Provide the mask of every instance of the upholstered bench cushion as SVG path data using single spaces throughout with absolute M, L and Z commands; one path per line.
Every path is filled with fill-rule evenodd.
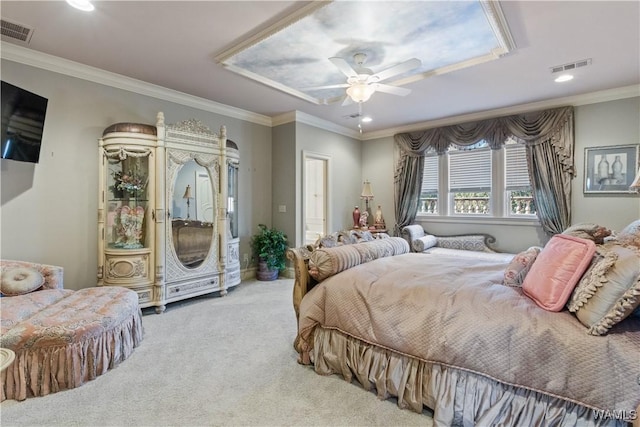
M 2 300 L 2 311 L 0 332 L 2 343 L 2 347 L 7 347 L 3 344 L 9 330 L 18 324 L 32 317 L 37 313 L 74 293 L 74 290 L 56 289 L 49 289 L 22 295 L 4 298 Z
M 30 294 L 2 299 L 2 334 L 0 346 L 13 350 L 16 355 L 15 361 L 3 374 L 2 399 L 22 400 L 28 397 L 45 395 L 54 392 L 77 387 L 116 366 L 130 355 L 142 339 L 141 311 L 139 307 L 137 294 L 129 289 L 118 287 L 84 288 L 78 291 L 62 290 L 44 290 Z

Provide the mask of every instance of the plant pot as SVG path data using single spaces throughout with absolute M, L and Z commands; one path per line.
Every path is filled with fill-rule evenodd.
M 262 281 L 272 281 L 278 279 L 279 270 L 275 269 L 269 270 L 267 266 L 266 261 L 259 261 L 258 266 L 256 273 L 256 279 Z

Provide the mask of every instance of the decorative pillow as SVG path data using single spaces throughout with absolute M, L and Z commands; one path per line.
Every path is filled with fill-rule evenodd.
M 381 239 L 349 245 L 345 245 L 328 248 L 323 248 L 317 249 L 311 253 L 309 261 L 309 275 L 318 281 L 321 281 L 337 273 L 360 264 L 368 262 L 378 258 L 402 254 L 409 252 L 409 245 L 405 239 L 398 237 L 388 237 L 390 238 Z
M 621 231 L 617 234 L 617 243 L 624 246 L 632 246 L 640 249 L 640 218 L 639 220 L 634 221 L 628 225 Z
M 0 290 L 4 296 L 13 296 L 27 294 L 43 286 L 45 280 L 42 274 L 36 269 L 17 267 L 4 269 L 1 277 Z
M 461 236 L 442 236 L 437 238 L 437 246 L 442 248 L 466 250 L 468 251 L 489 252 L 493 252 L 485 244 L 486 235 L 463 235 Z
M 524 280 L 531 267 L 536 259 L 542 248 L 534 246 L 525 251 L 521 252 L 515 256 L 505 270 L 503 284 L 507 286 L 518 287 L 522 286 Z
M 415 252 L 421 252 L 436 245 L 437 244 L 437 240 L 436 236 L 430 235 L 426 235 L 416 239 L 412 241 L 412 247 Z
M 604 240 L 607 236 L 611 235 L 611 230 L 593 223 L 580 223 L 575 225 L 571 226 L 565 230 L 562 234 L 577 237 L 594 241 L 597 244 L 602 244 Z
M 420 224 L 414 224 L 413 225 L 409 225 L 402 228 L 401 232 L 401 236 L 405 238 L 408 242 L 412 242 L 412 241 L 421 237 L 425 236 L 425 231 Z
M 554 235 L 538 255 L 525 278 L 522 286 L 523 292 L 542 308 L 549 311 L 561 311 L 581 277 L 591 262 L 595 251 L 595 245 L 593 241 L 562 234 Z
M 608 244 L 597 248 L 597 252 L 591 266 L 584 275 L 575 289 L 567 306 L 588 329 L 588 333 L 592 335 L 605 335 L 611 327 L 628 316 L 640 306 L 640 251 L 632 247 L 626 247 L 615 244 Z

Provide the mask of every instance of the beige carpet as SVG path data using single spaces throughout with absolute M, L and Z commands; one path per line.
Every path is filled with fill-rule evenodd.
M 144 340 L 131 357 L 115 369 L 79 388 L 23 401 L 4 401 L 0 406 L 1 426 L 253 426 L 374 426 L 433 425 L 428 413 L 419 414 L 397 408 L 395 400 L 380 401 L 374 393 L 365 391 L 356 383 L 350 384 L 338 376 L 325 377 L 317 375 L 311 368 L 296 363 L 296 354 L 292 347 L 296 326 L 295 318 L 291 304 L 292 279 L 269 282 L 245 281 L 225 297 L 207 296 L 169 305 L 164 314 L 156 315 L 152 309 L 146 310 L 143 322 L 145 329 Z

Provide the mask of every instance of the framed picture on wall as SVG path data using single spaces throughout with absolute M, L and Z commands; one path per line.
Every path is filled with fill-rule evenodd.
M 629 187 L 634 180 L 638 165 L 639 153 L 640 145 L 627 145 L 592 147 L 585 148 L 585 160 L 584 193 L 590 193 L 594 194 L 603 193 L 629 193 Z

